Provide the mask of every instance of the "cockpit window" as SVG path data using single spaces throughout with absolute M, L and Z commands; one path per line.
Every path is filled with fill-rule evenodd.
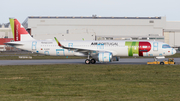
M 163 44 L 162 47 L 163 48 L 172 48 L 167 44 Z

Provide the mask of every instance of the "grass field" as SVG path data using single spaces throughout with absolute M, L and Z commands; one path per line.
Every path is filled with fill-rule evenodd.
M 0 101 L 115 101 L 119 100 L 123 101 L 127 101 L 131 100 L 136 101 L 178 101 L 180 98 L 180 65 L 32 65 L 27 65 L 25 66 L 0 66 Z

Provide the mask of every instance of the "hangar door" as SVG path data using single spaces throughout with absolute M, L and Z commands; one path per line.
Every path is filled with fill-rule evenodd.
M 169 44 L 172 48 L 175 44 L 175 39 L 174 41 L 175 37 L 175 32 L 169 32 Z
M 172 47 L 179 47 L 180 45 L 180 38 L 179 40 L 180 36 L 180 32 L 169 32 L 169 45 Z
M 175 47 L 179 47 L 180 45 L 180 32 L 175 32 L 175 36 L 174 34 L 175 40 L 174 38 L 175 42 Z

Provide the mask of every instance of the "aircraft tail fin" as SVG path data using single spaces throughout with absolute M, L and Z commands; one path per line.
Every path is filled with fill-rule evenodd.
M 8 19 L 10 20 L 10 23 L 13 35 L 14 39 L 14 41 L 23 41 L 34 40 L 36 39 L 33 39 L 23 26 L 22 26 L 18 20 L 13 18 Z

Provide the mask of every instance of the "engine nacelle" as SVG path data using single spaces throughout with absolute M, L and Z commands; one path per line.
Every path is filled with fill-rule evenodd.
M 112 56 L 113 58 L 112 53 L 104 52 L 101 53 L 99 53 L 98 56 L 98 61 L 101 62 L 112 62 Z

